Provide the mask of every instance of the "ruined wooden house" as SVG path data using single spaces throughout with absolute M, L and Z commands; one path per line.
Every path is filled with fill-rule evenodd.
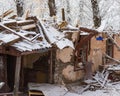
M 15 16 L 12 16 L 12 17 L 8 19 L 4 19 L 4 17 L 2 17 L 0 24 L 0 73 L 0 81 L 2 85 L 0 85 L 1 86 L 0 91 L 0 95 L 7 95 L 12 94 L 16 96 L 18 93 L 23 91 L 27 89 L 27 85 L 29 82 L 40 83 L 53 83 L 56 78 L 56 74 L 59 74 L 59 71 L 56 71 L 59 66 L 60 65 L 56 65 L 56 49 L 62 49 L 66 47 L 70 47 L 74 50 L 73 42 L 66 38 L 64 34 L 60 32 L 51 26 L 46 22 L 44 22 L 35 17 L 28 17 L 24 19 L 23 18 L 19 18 Z M 7 15 L 11 13 L 10 9 L 7 13 L 3 13 Z
M 93 63 L 92 68 L 92 72 L 94 72 L 99 69 L 99 65 L 104 65 L 102 64 L 110 63 L 110 60 L 104 58 L 104 54 L 106 53 L 110 56 L 115 58 L 119 60 L 119 52 L 115 46 L 111 41 L 111 39 L 106 39 L 106 35 L 95 30 L 93 30 L 81 27 L 79 28 L 71 27 L 67 22 L 63 22 L 60 24 L 55 24 L 54 20 L 53 22 L 44 20 L 44 22 L 39 19 L 35 17 L 28 17 L 24 19 L 20 18 L 14 18 L 17 16 L 13 16 L 9 19 L 3 20 L 1 18 L 0 27 L 0 75 L 0 82 L 4 82 L 4 84 L 0 89 L 1 94 L 6 93 L 10 93 L 16 95 L 19 91 L 23 91 L 27 89 L 27 86 L 29 82 L 40 83 L 53 83 L 64 84 L 73 82 L 78 81 L 83 78 L 85 77 L 85 65 L 88 61 L 92 60 Z M 119 36 L 116 34 L 117 35 L 113 37 L 115 38 L 116 42 L 119 42 Z M 6 13 L 7 14 L 10 12 Z
M 69 39 L 73 42 L 75 49 L 69 48 L 68 47 L 61 50 L 58 49 L 57 52 L 57 58 L 59 67 L 58 69 L 61 74 L 59 74 L 57 82 L 60 80 L 63 81 L 64 84 L 77 81 L 84 79 L 86 79 L 86 76 L 90 77 L 89 75 L 93 75 L 95 73 L 93 72 L 99 71 L 101 67 L 105 67 L 107 65 L 115 65 L 120 63 L 119 60 L 120 59 L 119 52 L 120 47 L 119 46 L 119 32 L 111 32 L 104 30 L 100 32 L 96 30 L 92 29 L 84 28 L 85 27 L 75 28 L 67 26 L 60 29 L 69 37 Z M 89 74 L 86 74 L 87 73 Z

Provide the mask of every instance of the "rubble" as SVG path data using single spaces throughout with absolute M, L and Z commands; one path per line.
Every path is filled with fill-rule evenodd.
M 119 77 L 120 75 L 119 71 L 120 73 L 120 68 L 119 67 L 120 65 L 116 64 L 111 64 L 113 65 L 106 65 L 102 67 L 104 67 L 102 71 L 98 71 L 95 73 L 96 74 L 92 76 L 92 79 L 88 79 L 83 81 L 85 85 L 85 86 L 81 93 L 82 93 L 87 90 L 91 90 L 94 91 L 100 89 L 104 89 L 108 88 L 108 87 L 113 85 L 119 83 L 120 79 Z

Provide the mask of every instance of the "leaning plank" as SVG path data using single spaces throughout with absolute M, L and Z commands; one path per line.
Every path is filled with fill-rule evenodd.
M 105 53 L 104 52 L 104 56 L 109 59 L 114 61 L 119 64 L 120 64 L 120 61 L 115 59 L 115 58 L 110 57 L 110 56 Z
M 109 76 L 109 72 L 107 71 L 106 75 L 102 84 L 102 87 L 104 87 L 107 82 L 108 76 Z
M 51 43 L 50 40 L 45 33 L 46 33 L 47 30 L 46 29 L 43 24 L 41 20 L 39 20 L 37 25 L 39 29 L 39 33 L 40 31 L 43 36 L 44 34 L 44 36 L 49 43 Z M 40 27 L 41 27 L 41 28 L 40 29 Z
M 100 80 L 96 77 L 95 76 L 92 78 L 96 80 L 98 84 L 100 84 L 101 87 L 103 87 L 102 81 L 101 83 Z
M 13 12 L 14 11 L 10 9 L 8 10 L 1 15 L 0 16 L 1 17 L 3 18 L 7 16 Z
M 116 39 L 113 39 L 108 33 L 109 38 L 118 49 L 119 51 L 120 49 L 120 45 L 118 45 L 118 43 L 114 40 Z
M 40 38 L 40 34 L 36 34 L 32 39 L 31 37 L 31 41 L 32 41 L 38 38 L 39 36 Z
M 7 30 L 8 30 L 18 36 L 30 42 L 33 42 L 28 38 L 27 38 L 19 34 L 14 30 L 13 30 L 6 26 L 0 23 L 0 26 L 6 29 Z

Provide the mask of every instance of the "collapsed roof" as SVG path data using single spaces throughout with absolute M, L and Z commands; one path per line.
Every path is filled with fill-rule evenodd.
M 44 52 L 46 50 L 50 50 L 53 46 L 54 45 L 58 47 L 60 49 L 62 49 L 69 46 L 70 47 L 74 48 L 72 41 L 71 41 L 66 38 L 65 37 L 64 33 L 59 32 L 58 30 L 48 24 L 44 22 L 39 19 L 38 19 L 34 16 L 35 17 L 30 17 L 26 19 L 17 18 L 15 19 L 8 19 L 4 20 L 4 18 L 0 23 L 0 47 L 1 51 L 0 52 L 2 53 L 9 54 L 13 54 L 7 51 L 10 50 L 16 50 L 19 54 L 23 55 L 27 54 L 34 53 Z
M 8 50 L 8 47 L 12 49 L 18 50 L 17 51 L 21 54 L 29 54 L 29 53 L 31 50 L 33 54 L 34 53 L 42 50 L 43 51 L 51 49 L 53 44 L 57 46 L 60 49 L 62 49 L 69 46 L 70 47 L 74 48 L 72 41 L 68 40 L 63 33 L 59 32 L 58 30 L 51 26 L 46 23 L 43 22 L 35 17 L 29 17 L 29 18 L 25 20 L 26 19 L 10 19 L 4 20 L 0 22 L 0 46 L 2 50 L 1 53 L 6 53 L 6 51 L 3 51 L 3 49 Z

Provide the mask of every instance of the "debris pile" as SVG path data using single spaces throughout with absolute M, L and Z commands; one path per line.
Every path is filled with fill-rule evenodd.
M 119 83 L 120 79 L 120 65 L 116 64 L 111 64 L 113 65 L 108 65 L 102 66 L 103 68 L 103 70 L 100 70 L 95 73 L 95 75 L 93 75 L 92 79 L 84 80 L 84 84 L 86 85 L 82 91 L 83 92 L 87 90 L 91 90 L 94 91 L 98 89 L 103 89 L 108 88 L 108 86 L 114 85 L 118 83 Z

